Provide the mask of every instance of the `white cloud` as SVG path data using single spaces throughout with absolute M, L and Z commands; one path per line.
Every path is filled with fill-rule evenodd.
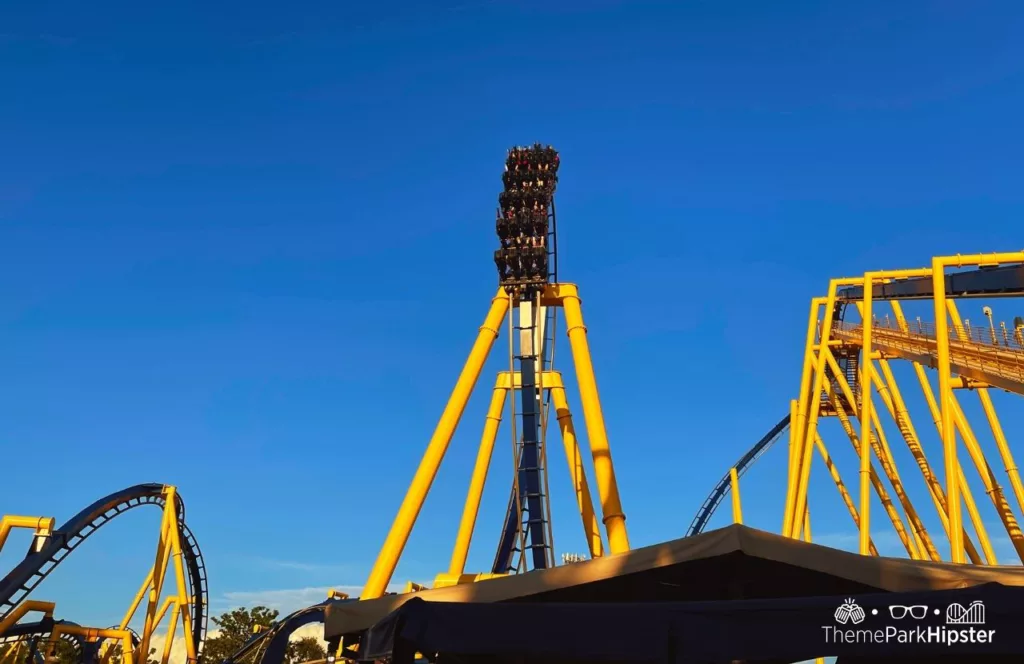
M 319 624 L 310 624 L 297 630 L 290 636 L 290 641 L 296 641 L 303 638 L 310 637 L 317 639 L 325 650 L 327 645 L 323 638 L 323 626 Z M 185 664 L 187 656 L 184 636 L 180 636 L 180 624 L 179 629 L 172 643 L 168 664 Z M 165 633 L 154 634 L 151 640 L 151 647 L 156 649 L 155 657 L 159 661 L 162 655 L 166 637 Z M 216 636 L 220 630 L 210 630 L 208 638 Z
M 308 587 L 301 588 L 248 591 L 233 591 L 224 593 L 212 602 L 214 612 L 218 613 L 220 609 L 227 610 L 240 607 L 264 606 L 278 611 L 283 616 L 305 607 L 324 601 L 327 597 L 328 592 L 331 588 L 357 597 L 362 587 L 349 585 L 336 586 Z
M 332 589 L 358 598 L 363 586 L 349 585 L 320 586 L 286 589 L 276 589 L 249 591 L 228 591 L 211 600 L 212 616 L 240 607 L 251 608 L 259 605 L 278 610 L 282 617 L 295 611 L 324 601 L 327 597 L 328 591 Z M 387 587 L 387 592 L 398 592 L 404 589 L 405 584 L 393 584 Z M 429 585 L 429 582 L 419 582 L 424 585 Z

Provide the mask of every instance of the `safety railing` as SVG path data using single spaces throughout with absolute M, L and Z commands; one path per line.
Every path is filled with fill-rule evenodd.
M 983 327 L 970 325 L 968 320 L 964 325 L 948 325 L 951 361 L 960 367 L 979 371 L 1024 384 L 1024 328 L 1009 329 L 1004 325 Z M 904 330 L 894 319 L 875 319 L 871 330 L 876 343 L 911 353 L 931 355 L 935 353 L 936 336 L 934 322 L 906 321 Z M 834 326 L 836 333 L 844 337 L 859 337 L 862 333 L 862 324 L 841 322 Z

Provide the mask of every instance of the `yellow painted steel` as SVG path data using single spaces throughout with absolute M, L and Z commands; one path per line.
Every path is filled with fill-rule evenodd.
M 561 300 L 566 320 L 567 332 L 572 353 L 594 467 L 599 498 L 609 543 L 609 549 L 612 555 L 630 550 L 625 523 L 625 515 L 622 508 L 600 401 L 578 294 L 575 289 L 566 287 L 562 294 Z
M 812 299 L 798 397 L 790 406 L 790 440 L 782 534 L 799 539 L 805 535 L 812 445 L 817 449 L 858 529 L 858 550 L 863 554 L 878 554 L 871 539 L 871 489 L 879 498 L 909 556 L 937 561 L 941 556 L 901 479 L 881 416 L 888 414 L 918 466 L 948 541 L 952 561 L 995 564 L 997 558 L 958 456 L 958 434 L 1020 559 L 1024 563 L 1024 537 L 1018 519 L 991 467 L 955 391 L 962 388 L 976 392 L 1012 489 L 1017 509 L 1024 510 L 1024 483 L 990 395 L 991 386 L 1024 395 L 1024 332 L 1017 339 L 1018 320 L 1011 331 L 1004 323 L 997 326 L 987 308 L 988 332 L 979 333 L 962 323 L 954 301 L 960 293 L 946 293 L 948 268 L 1024 263 L 1024 252 L 935 257 L 927 267 L 904 270 L 868 271 L 863 276 L 830 280 L 826 296 Z M 939 434 L 945 470 L 943 483 L 934 474 L 890 365 L 891 360 L 904 360 L 912 365 Z M 876 287 L 909 278 L 931 279 L 934 323 L 908 324 L 898 301 L 890 300 L 896 325 L 891 326 L 888 314 L 880 323 L 873 308 Z M 854 505 L 818 432 L 819 420 L 835 416 L 855 448 L 859 462 L 859 510 Z M 844 301 L 841 307 L 856 307 L 861 323 L 853 324 L 836 318 L 839 287 L 861 286 L 857 301 Z M 856 386 L 851 385 L 836 358 L 860 357 Z M 879 476 L 884 475 L 902 506 L 907 523 L 898 514 Z M 977 548 L 964 526 L 964 507 L 977 535 Z M 935 394 L 926 374 L 926 367 L 935 369 L 939 376 Z M 871 460 L 872 452 L 884 471 L 876 474 Z M 883 404 L 875 409 L 875 393 Z M 856 417 L 859 433 L 850 420 Z
M 950 527 L 949 533 L 952 561 L 958 563 L 964 562 L 964 554 L 961 524 L 961 501 L 960 486 L 957 479 L 958 465 L 953 416 L 949 401 L 952 397 L 951 382 L 951 369 L 945 293 L 945 265 L 941 258 L 934 258 L 933 263 L 933 275 L 936 351 L 936 367 L 939 382 L 938 399 L 940 414 L 940 427 L 945 463 L 945 472 L 947 483 L 947 516 Z
M 456 575 L 443 573 L 436 576 L 433 588 L 441 588 L 464 584 L 473 583 L 496 578 L 502 578 L 508 575 L 503 574 L 484 573 L 472 574 L 464 574 Z
M 499 334 L 500 327 L 510 307 L 510 297 L 500 290 L 492 301 L 490 310 L 473 346 L 414 477 L 381 549 L 362 592 L 361 599 L 368 599 L 382 596 L 393 575 L 396 566 L 445 454 L 455 430 L 482 369 L 487 356 Z
M 599 523 L 594 510 L 592 497 L 590 491 L 564 387 L 560 386 L 550 386 L 552 399 L 560 429 L 576 496 L 585 535 L 591 557 L 596 558 L 603 556 L 604 548 Z
M 820 410 L 824 378 L 826 371 L 826 359 L 829 354 L 828 346 L 836 300 L 836 291 L 841 286 L 856 285 L 861 279 L 834 279 L 830 281 L 828 294 L 824 302 L 824 320 L 818 331 L 817 355 L 814 360 L 812 391 L 800 394 L 801 409 L 808 412 L 807 421 L 801 432 L 800 449 L 800 463 L 797 476 L 793 480 L 796 484 L 789 528 L 782 533 L 789 537 L 799 536 L 799 528 L 794 528 L 794 522 L 799 520 L 796 515 L 803 515 L 805 510 L 813 450 L 814 437 L 812 432 L 816 431 Z M 867 515 L 862 515 L 862 525 L 867 521 Z M 808 348 L 808 353 L 813 353 L 815 348 Z
M 954 424 L 961 437 L 989 495 L 1019 557 L 1024 563 L 1024 539 L 1016 519 L 1006 501 L 1001 488 L 996 482 L 993 473 L 955 396 L 950 395 L 950 404 L 954 420 Z
M 62 634 L 77 635 L 88 641 L 115 641 L 121 646 L 121 664 L 132 664 L 138 656 L 138 650 L 133 652 L 132 643 L 132 632 L 127 629 L 104 629 L 88 628 L 70 625 L 56 624 L 52 630 L 44 660 L 53 661 L 56 644 Z
M 44 618 L 52 618 L 55 607 L 54 602 L 49 602 L 34 600 L 25 600 L 20 603 L 2 620 L 0 620 L 0 635 L 5 634 L 10 627 L 18 623 L 19 620 L 27 614 L 33 612 L 40 612 L 44 614 Z
M 945 492 L 935 476 L 920 444 L 916 431 L 911 420 L 901 393 L 887 361 L 883 359 L 877 361 L 882 370 L 882 376 L 872 365 L 871 378 L 883 402 L 905 441 L 921 472 L 938 515 L 948 539 L 949 527 L 947 513 Z M 964 536 L 965 549 L 971 561 L 976 564 L 982 561 L 966 530 Z
M 732 501 L 733 522 L 739 524 L 743 523 L 738 474 L 736 468 L 732 467 L 729 472 Z M 809 529 L 809 522 L 807 526 Z
M 500 289 L 492 302 L 491 309 L 454 389 L 361 594 L 360 599 L 370 599 L 381 596 L 387 587 L 487 356 L 510 309 L 521 305 Z M 570 284 L 550 284 L 530 304 L 531 318 L 536 325 L 536 314 L 544 307 L 560 307 L 564 313 L 594 469 L 601 509 L 610 551 L 615 554 L 629 549 L 629 543 L 602 410 L 584 325 L 577 286 Z M 465 568 L 503 408 L 506 401 L 514 408 L 515 398 L 508 399 L 508 394 L 522 387 L 519 373 L 511 369 L 499 374 L 489 408 L 448 571 L 437 576 L 436 584 L 447 585 L 491 579 L 491 574 L 467 574 Z M 555 407 L 579 510 L 591 557 L 601 557 L 605 550 L 582 460 L 581 445 L 572 422 L 561 374 L 550 369 L 537 372 L 537 388 L 549 397 Z M 546 405 L 541 414 L 542 429 L 548 420 Z M 535 345 L 541 340 L 531 338 L 529 342 Z
M 33 530 L 36 536 L 48 536 L 53 532 L 55 520 L 51 517 L 17 516 L 19 515 L 4 515 L 0 520 L 0 550 L 1 552 L 12 529 L 28 529 Z
M 889 500 L 887 491 L 877 489 L 883 486 L 875 473 L 870 460 L 870 453 L 873 451 L 904 510 L 912 530 L 924 530 L 895 470 L 894 464 L 888 457 L 874 434 L 869 427 L 867 439 L 857 436 L 843 411 L 840 395 L 835 395 L 833 406 L 847 434 L 857 451 L 861 466 L 864 464 L 864 455 L 868 454 L 867 471 L 868 482 L 876 486 L 876 491 L 884 503 Z M 854 415 L 858 412 L 854 392 L 846 380 L 830 351 L 825 348 L 826 365 L 831 370 L 833 379 L 840 388 L 841 394 L 850 405 Z M 918 559 L 917 547 L 907 536 L 901 521 L 893 508 L 890 516 L 912 558 Z M 868 526 L 869 519 L 863 513 L 864 498 L 861 498 L 861 533 L 870 532 Z M 830 391 L 832 387 L 826 386 L 826 392 Z M 870 391 L 862 390 L 862 395 Z M 869 553 L 865 547 L 864 554 Z M 867 444 L 861 444 L 865 440 Z
M 811 381 L 814 374 L 816 360 L 812 350 L 818 330 L 818 324 L 821 307 L 826 305 L 827 298 L 813 298 L 811 304 L 806 334 L 805 351 L 801 375 L 799 394 L 795 408 L 791 405 L 791 424 L 790 429 L 791 451 L 790 459 L 791 469 L 787 486 L 787 493 L 783 523 L 783 534 L 789 533 L 793 522 L 793 514 L 799 482 L 793 481 L 801 476 L 798 469 L 802 468 L 804 449 L 804 433 L 809 427 L 808 400 L 810 396 Z M 792 417 L 795 409 L 796 418 Z
M 140 658 L 144 661 L 143 653 L 148 653 L 151 640 L 165 617 L 169 616 L 164 644 L 173 643 L 179 617 L 182 624 L 186 660 L 191 664 L 197 662 L 198 645 L 193 638 L 190 609 L 196 599 L 190 596 L 181 547 L 177 492 L 174 487 L 164 486 L 162 494 L 163 504 L 155 560 L 118 627 L 109 629 L 98 629 L 59 624 L 54 627 L 47 642 L 46 657 L 50 659 L 57 641 L 62 634 L 79 636 L 91 641 L 101 642 L 99 657 L 102 662 L 109 661 L 113 652 L 112 645 L 119 644 L 122 649 L 122 664 L 127 664 Z M 37 536 L 47 536 L 53 533 L 54 518 L 5 516 L 0 523 L 0 533 L 4 540 L 12 527 L 34 529 Z M 29 612 L 40 611 L 52 618 L 55 604 L 23 598 L 0 624 L 0 636 Z M 145 599 L 146 610 L 137 648 L 132 649 L 132 632 L 127 628 Z M 173 591 L 163 597 L 164 581 L 169 566 L 174 568 Z M 170 653 L 166 644 L 161 662 L 167 664 Z
M 905 526 L 888 493 L 873 466 L 869 466 L 869 479 L 901 542 L 912 559 L 920 559 L 920 555 L 913 540 L 908 536 Z M 853 446 L 859 460 L 863 445 L 848 417 L 843 410 L 841 402 L 828 385 L 826 391 L 844 431 Z M 861 529 L 865 529 L 864 516 L 860 516 Z
M 979 539 L 979 544 L 982 548 L 986 563 L 992 565 L 997 563 L 996 557 L 982 519 L 976 505 L 972 492 L 961 467 L 957 465 L 956 475 L 959 486 L 971 520 Z M 914 362 L 915 373 L 921 387 L 933 421 L 940 438 L 942 434 L 941 423 L 941 417 L 938 404 L 933 390 L 923 367 Z M 948 508 L 946 515 L 948 519 Z
M 860 529 L 860 518 L 855 505 L 842 479 L 829 454 L 825 445 L 820 436 L 816 434 L 816 438 L 815 443 L 820 455 L 834 482 L 837 489 L 853 520 L 855 528 Z M 873 541 L 869 541 L 869 546 L 870 554 L 875 556 L 879 555 Z
M 448 573 L 454 575 L 463 575 L 465 566 L 493 451 L 509 387 L 500 385 L 501 377 L 499 377 L 499 385 L 495 386 L 485 420 L 485 425 L 464 508 Z
M 857 407 L 860 427 L 859 486 L 861 525 L 859 533 L 859 551 L 863 556 L 870 553 L 870 509 L 871 497 L 870 493 L 871 453 L 870 445 L 865 443 L 872 440 L 872 410 L 872 390 L 867 387 L 861 390 L 861 404 Z M 870 369 L 872 314 L 872 295 L 876 273 L 869 272 L 864 275 L 862 311 L 862 359 L 860 365 L 860 382 L 862 386 L 870 386 Z M 837 381 L 842 373 L 833 367 Z M 851 405 L 855 404 L 855 400 L 851 400 Z M 904 510 L 908 508 L 904 502 Z

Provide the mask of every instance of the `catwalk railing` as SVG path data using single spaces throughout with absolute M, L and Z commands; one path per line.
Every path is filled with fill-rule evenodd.
M 957 374 L 982 381 L 990 385 L 1024 395 L 1024 345 L 1022 341 L 1022 328 L 1010 330 L 1005 327 L 979 327 L 966 325 L 950 325 L 949 353 L 952 369 Z M 937 345 L 934 323 L 917 321 L 898 322 L 888 318 L 874 321 L 871 330 L 873 348 L 934 368 L 937 360 Z M 834 326 L 832 334 L 843 341 L 858 343 L 864 332 L 861 324 L 840 323 Z

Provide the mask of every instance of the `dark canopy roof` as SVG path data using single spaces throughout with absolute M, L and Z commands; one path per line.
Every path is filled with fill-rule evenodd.
M 914 561 L 898 558 L 869 557 L 791 539 L 736 524 L 715 531 L 583 562 L 475 583 L 329 606 L 325 614 L 325 638 L 361 633 L 415 596 L 431 602 L 635 602 L 770 598 L 830 595 L 884 591 L 895 592 L 958 588 L 991 582 L 1024 587 L 1024 567 L 990 567 Z
M 472 604 L 426 602 L 416 597 L 369 630 L 360 648 L 360 660 L 392 659 L 392 664 L 411 664 L 415 652 L 438 656 L 439 664 L 450 661 L 462 664 L 636 663 L 791 662 L 831 656 L 888 657 L 965 655 L 969 664 L 991 661 L 991 655 L 1024 657 L 1024 588 L 987 584 L 956 590 L 781 599 L 701 602 L 621 603 L 556 603 Z M 947 609 L 955 603 L 966 608 L 981 600 L 985 611 L 976 613 L 984 625 L 948 624 Z M 900 643 L 896 630 L 907 629 L 912 633 L 932 628 L 936 637 L 956 630 L 956 643 L 924 642 Z M 894 630 L 888 640 L 878 641 L 862 635 L 851 643 L 833 635 L 833 630 Z M 851 601 L 863 610 L 859 624 L 837 622 L 837 610 Z M 890 605 L 928 607 L 916 616 L 891 617 Z M 952 619 L 963 618 L 963 610 L 957 609 Z

